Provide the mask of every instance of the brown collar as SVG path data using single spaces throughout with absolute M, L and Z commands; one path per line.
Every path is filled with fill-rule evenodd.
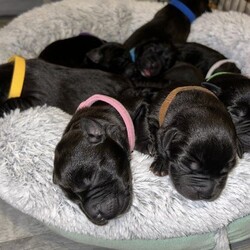
M 185 86 L 183 87 L 178 87 L 173 90 L 169 93 L 164 101 L 161 106 L 159 112 L 159 125 L 161 126 L 163 123 L 168 109 L 171 103 L 178 93 L 183 91 L 196 90 L 202 91 L 210 94 L 217 98 L 217 97 L 214 93 L 207 89 L 203 87 L 197 86 Z

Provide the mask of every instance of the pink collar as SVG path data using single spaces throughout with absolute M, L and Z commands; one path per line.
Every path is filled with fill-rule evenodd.
M 113 98 L 111 98 L 111 97 L 99 94 L 95 94 L 84 101 L 78 106 L 77 111 L 80 109 L 87 107 L 89 107 L 94 103 L 98 101 L 102 101 L 107 103 L 114 107 L 119 113 L 123 119 L 124 122 L 127 130 L 127 134 L 131 152 L 133 151 L 135 144 L 135 135 L 134 126 L 131 118 L 128 112 L 122 104 Z

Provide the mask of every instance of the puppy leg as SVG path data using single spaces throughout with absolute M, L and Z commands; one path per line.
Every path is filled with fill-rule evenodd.
M 161 156 L 157 156 L 153 162 L 150 167 L 150 169 L 155 175 L 160 176 L 164 176 L 168 175 L 169 171 L 169 167 L 167 161 L 163 158 Z
M 3 117 L 5 112 L 7 114 L 11 112 L 11 110 L 20 109 L 22 111 L 34 106 L 28 100 L 20 98 L 13 98 L 8 100 L 1 105 L 0 106 L 0 117 Z

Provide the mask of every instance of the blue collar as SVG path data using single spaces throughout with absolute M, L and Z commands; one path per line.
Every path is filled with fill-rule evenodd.
M 171 5 L 175 7 L 179 10 L 189 19 L 190 23 L 191 23 L 196 19 L 196 15 L 184 4 L 178 0 L 172 0 L 168 3 Z
M 133 48 L 129 51 L 132 62 L 134 63 L 135 61 L 136 56 L 135 55 L 135 47 Z

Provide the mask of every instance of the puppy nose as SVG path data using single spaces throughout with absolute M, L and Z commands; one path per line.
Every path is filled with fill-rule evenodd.
M 208 200 L 214 199 L 213 198 L 217 193 L 217 183 L 213 181 L 208 181 L 201 186 L 197 187 L 196 192 L 197 190 L 197 195 L 199 199 Z

